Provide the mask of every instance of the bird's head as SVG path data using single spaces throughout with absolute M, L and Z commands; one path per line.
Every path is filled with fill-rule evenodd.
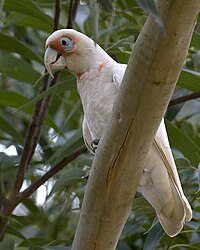
M 72 29 L 62 29 L 56 31 L 49 36 L 46 42 L 46 50 L 45 54 L 44 59 L 45 66 L 49 74 L 53 77 L 53 72 L 61 69 L 65 68 L 73 73 L 78 75 L 83 73 L 99 65 L 104 61 L 108 60 L 108 58 L 112 60 L 104 50 L 98 45 L 94 43 L 94 41 L 85 35 Z

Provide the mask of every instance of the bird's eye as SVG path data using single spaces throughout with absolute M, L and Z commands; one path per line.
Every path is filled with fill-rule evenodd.
M 74 43 L 70 38 L 64 37 L 60 39 L 61 46 L 66 50 L 68 51 L 72 50 L 74 46 Z

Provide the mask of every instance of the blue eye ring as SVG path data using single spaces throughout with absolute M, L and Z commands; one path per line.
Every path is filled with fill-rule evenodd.
M 60 40 L 60 43 L 63 48 L 68 51 L 71 51 L 74 47 L 74 43 L 70 38 L 66 37 L 62 37 Z

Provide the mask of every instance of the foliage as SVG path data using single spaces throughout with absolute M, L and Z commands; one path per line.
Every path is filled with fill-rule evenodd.
M 68 71 L 61 71 L 57 84 L 38 94 L 41 79 L 44 73 L 43 58 L 45 40 L 53 30 L 55 0 L 22 0 L 17 2 L 13 0 L 5 0 L 0 3 L 0 54 L 1 58 L 0 63 L 0 137 L 1 141 L 0 164 L 0 199 L 3 207 L 3 202 L 10 194 L 19 164 L 23 149 L 29 122 L 36 102 L 51 94 L 53 98 L 33 157 L 23 183 L 22 190 L 26 189 L 54 166 L 83 146 L 81 130 L 82 112 L 80 101 L 76 89 L 76 80 Z M 194 213 L 193 220 L 185 225 L 184 229 L 179 235 L 172 239 L 165 235 L 160 225 L 155 218 L 155 212 L 147 202 L 138 193 L 133 203 L 133 209 L 121 236 L 117 250 L 142 249 L 200 249 L 199 227 L 200 223 L 200 207 L 199 196 L 200 182 L 198 178 L 199 172 L 198 168 L 200 156 L 200 99 L 196 99 L 174 105 L 169 107 L 166 115 L 167 125 L 170 140 L 185 192 L 192 205 Z M 14 249 L 21 250 L 26 249 L 65 250 L 70 249 L 78 219 L 85 188 L 87 181 L 81 178 L 85 175 L 92 162 L 92 154 L 84 153 L 72 161 L 42 185 L 29 197 L 23 200 L 14 211 L 2 242 L 0 244 L 0 249 Z M 146 12 L 152 12 L 158 22 L 162 27 L 162 22 L 152 1 L 149 5 L 143 0 L 138 8 L 136 1 L 107 1 L 101 0 L 97 6 L 92 5 L 89 0 L 79 6 L 74 27 L 82 32 L 94 37 L 97 41 L 113 58 L 122 63 L 127 63 L 132 47 L 146 19 Z M 178 81 L 178 85 L 173 97 L 174 99 L 200 90 L 199 78 L 200 20 L 197 25 L 185 65 Z M 69 1 L 62 0 L 59 27 L 62 28 L 66 26 L 69 12 Z M 94 9 L 99 15 L 90 15 Z

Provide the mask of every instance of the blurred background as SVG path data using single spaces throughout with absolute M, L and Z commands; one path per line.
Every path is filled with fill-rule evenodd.
M 83 116 L 82 109 L 76 87 L 76 78 L 66 70 L 61 71 L 56 84 L 39 93 L 42 78 L 45 71 L 43 61 L 46 38 L 53 32 L 55 21 L 55 0 L 1 0 L 0 5 L 0 200 L 2 209 L 5 199 L 10 195 L 22 154 L 28 128 L 36 102 L 41 101 L 43 97 L 52 96 L 52 98 L 32 160 L 24 179 L 21 191 L 27 188 L 53 167 L 60 163 L 64 158 L 70 156 L 84 145 L 82 137 L 81 125 Z M 144 198 L 137 194 L 133 203 L 133 208 L 117 246 L 117 250 L 146 249 L 200 249 L 200 198 L 199 194 L 200 182 L 200 59 L 200 19 L 198 19 L 188 54 L 179 79 L 171 102 L 166 113 L 166 126 L 184 191 L 194 209 L 193 220 L 185 225 L 184 229 L 176 238 L 171 238 L 166 235 L 158 222 L 154 211 Z M 22 200 L 13 212 L 3 240 L 0 244 L 0 249 L 14 249 L 69 250 L 74 236 L 87 180 L 82 178 L 92 165 L 93 155 L 87 152 L 81 154 L 41 185 L 27 198 Z M 162 23 L 153 1 L 116 0 L 112 1 L 80 1 L 74 15 L 70 6 L 73 1 L 60 0 L 59 28 L 72 27 L 90 36 L 101 46 L 117 61 L 121 63 L 127 63 L 135 41 L 147 17 L 148 11 L 152 14 L 162 29 Z

